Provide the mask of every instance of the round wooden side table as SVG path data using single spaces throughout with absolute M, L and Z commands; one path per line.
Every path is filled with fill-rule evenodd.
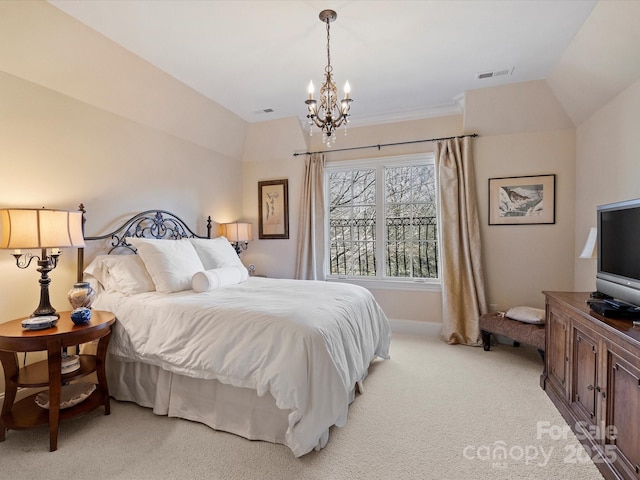
M 0 418 L 0 442 L 5 440 L 6 431 L 10 429 L 20 430 L 48 424 L 50 435 L 50 451 L 56 451 L 59 425 L 60 421 L 75 417 L 93 410 L 103 404 L 106 416 L 110 414 L 109 396 L 105 368 L 105 358 L 115 316 L 109 312 L 92 310 L 92 316 L 88 324 L 79 326 L 72 322 L 69 311 L 59 313 L 60 317 L 55 326 L 41 330 L 25 330 L 21 324 L 23 318 L 0 324 L 0 360 L 4 369 L 5 385 L 5 396 Z M 60 409 L 62 386 L 72 381 L 94 373 L 97 374 L 98 384 L 91 395 L 80 403 L 70 408 Z M 80 355 L 80 368 L 72 372 L 62 374 L 61 367 L 63 348 L 82 344 L 99 339 L 96 355 Z M 14 403 L 18 387 L 49 387 L 49 409 L 41 408 L 35 401 L 36 393 Z M 19 368 L 17 352 L 47 351 L 47 359 Z

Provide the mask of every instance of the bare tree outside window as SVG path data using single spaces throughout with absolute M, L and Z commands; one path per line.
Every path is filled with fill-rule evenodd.
M 329 171 L 327 176 L 329 211 L 329 274 L 337 276 L 438 279 L 438 263 L 435 166 L 425 160 L 419 164 L 395 166 L 391 165 L 380 165 L 369 168 Z M 377 198 L 377 190 L 382 192 L 382 198 Z
M 376 173 L 375 169 L 334 172 L 329 173 L 330 229 L 330 274 L 337 275 L 376 276 L 375 247 L 376 215 Z

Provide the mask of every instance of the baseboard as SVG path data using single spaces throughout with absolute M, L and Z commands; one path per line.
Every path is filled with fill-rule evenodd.
M 423 322 L 408 320 L 394 319 L 390 319 L 391 331 L 397 333 L 403 333 L 430 336 L 440 336 L 441 324 L 433 322 Z
M 32 394 L 37 392 L 37 387 L 32 388 L 18 387 L 16 395 L 14 402 L 15 403 Z M 0 409 L 4 403 L 5 396 L 5 392 L 3 390 L 0 394 Z M 41 387 L 40 390 L 44 390 Z

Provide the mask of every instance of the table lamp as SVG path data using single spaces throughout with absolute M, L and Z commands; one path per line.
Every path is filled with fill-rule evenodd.
M 252 223 L 235 223 L 222 224 L 223 234 L 229 241 L 235 249 L 239 256 L 242 250 L 246 250 L 248 246 L 248 242 L 253 240 L 252 235 Z
M 60 248 L 67 247 L 84 247 L 84 241 L 82 229 L 82 212 L 47 209 L 17 209 L 0 209 L 0 225 L 1 231 L 0 248 L 14 250 L 13 255 L 19 268 L 24 269 L 29 267 L 34 258 L 37 259 L 38 269 L 41 275 L 40 280 L 40 302 L 38 308 L 33 312 L 32 317 L 49 316 L 59 316 L 51 305 L 49 297 L 49 286 L 51 282 L 49 272 L 56 268 L 60 254 Z M 41 256 L 21 251 L 31 249 L 41 249 Z
M 582 251 L 579 258 L 597 258 L 597 227 L 591 227 L 586 241 Z

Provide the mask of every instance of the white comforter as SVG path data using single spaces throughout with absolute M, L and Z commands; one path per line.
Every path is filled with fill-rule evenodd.
M 223 383 L 255 389 L 259 396 L 270 391 L 280 409 L 291 410 L 285 442 L 297 457 L 315 448 L 330 425 L 345 425 L 350 397 L 356 383 L 366 376 L 369 364 L 375 357 L 388 358 L 391 333 L 387 317 L 367 290 L 350 284 L 278 279 L 250 278 L 247 282 L 202 293 L 190 291 L 170 294 L 146 293 L 129 296 L 113 293 L 99 295 L 93 308 L 114 312 L 118 320 L 110 345 L 110 353 L 122 359 L 145 362 L 172 372 L 197 378 L 216 379 Z

